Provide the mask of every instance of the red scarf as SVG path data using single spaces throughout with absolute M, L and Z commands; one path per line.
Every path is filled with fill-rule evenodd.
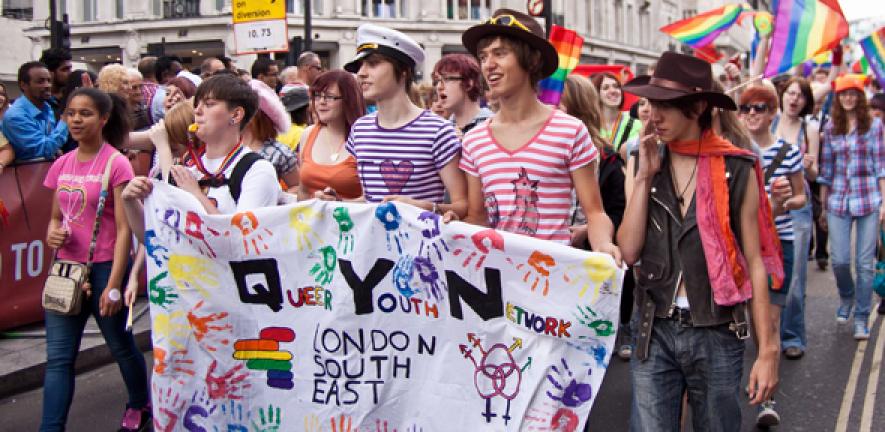
M 702 134 L 700 145 L 697 141 L 676 141 L 666 144 L 673 153 L 688 156 L 698 156 L 696 191 L 696 217 L 706 259 L 708 273 L 716 304 L 723 306 L 732 306 L 752 298 L 752 288 L 747 261 L 741 251 L 730 224 L 729 195 L 725 163 L 725 156 L 756 156 L 751 151 L 740 149 L 710 130 Z M 763 182 L 763 173 L 758 159 L 755 164 L 755 171 L 760 200 L 757 215 L 760 237 L 760 247 L 764 265 L 773 288 L 779 290 L 783 284 L 784 274 L 781 247 Z

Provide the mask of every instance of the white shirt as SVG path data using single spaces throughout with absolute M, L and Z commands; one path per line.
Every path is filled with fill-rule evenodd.
M 235 203 L 230 193 L 228 185 L 209 189 L 207 195 L 213 201 L 221 214 L 231 214 L 242 211 L 253 210 L 257 208 L 277 205 L 281 189 L 273 165 L 265 159 L 260 159 L 255 162 L 246 173 L 242 181 L 239 202 Z M 203 155 L 202 161 L 207 171 L 214 172 L 219 169 L 225 157 L 215 158 L 209 158 Z M 229 178 L 238 161 L 251 150 L 246 146 L 224 172 L 224 177 Z M 191 172 L 198 180 L 203 175 L 194 167 L 189 167 Z

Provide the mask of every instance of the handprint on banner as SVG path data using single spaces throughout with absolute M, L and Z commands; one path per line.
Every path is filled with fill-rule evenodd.
M 569 266 L 562 275 L 565 282 L 571 285 L 575 285 L 579 280 L 585 280 L 578 294 L 579 298 L 583 298 L 589 288 L 594 286 L 594 293 L 590 302 L 595 302 L 600 294 L 616 294 L 612 286 L 613 283 L 612 278 L 616 275 L 616 270 L 610 257 L 598 254 L 590 257 L 583 261 L 581 271 L 581 277 L 570 276 L 570 273 L 575 270 L 575 266 Z
M 245 255 L 250 255 L 250 244 L 256 255 L 261 255 L 261 251 L 270 249 L 264 237 L 265 233 L 269 237 L 273 236 L 273 232 L 266 228 L 259 229 L 259 222 L 254 213 L 250 211 L 235 213 L 231 220 L 231 225 L 239 230 L 242 240 Z
M 348 207 L 338 207 L 333 210 L 333 217 L 338 224 L 339 232 L 338 248 L 341 252 L 341 256 L 345 256 L 354 250 L 355 237 L 352 231 L 355 225 L 350 215 Z
M 431 256 L 431 248 L 435 251 L 439 260 L 442 260 L 442 250 L 449 252 L 448 246 L 441 235 L 440 224 L 440 216 L 434 212 L 424 211 L 419 215 L 418 220 L 429 226 L 421 231 L 422 237 L 419 249 L 419 255 L 425 255 L 425 247 L 427 248 L 426 255 L 429 259 Z
M 272 405 L 268 405 L 266 412 L 263 408 L 259 408 L 259 423 L 252 421 L 253 431 L 258 432 L 278 432 L 280 429 L 282 416 L 280 407 L 275 407 Z
M 144 243 L 147 256 L 151 258 L 158 267 L 163 268 L 169 259 L 169 249 L 162 245 L 154 230 L 147 230 L 145 233 L 145 238 Z
M 221 429 L 217 426 L 214 427 L 214 432 L 249 432 L 246 425 L 251 416 L 249 411 L 244 411 L 244 407 L 240 402 L 230 401 L 228 405 L 222 405 L 221 410 L 222 414 L 225 418 L 224 422 L 226 422 L 226 429 Z
M 418 291 L 412 288 L 411 280 L 412 280 L 414 273 L 414 259 L 409 255 L 402 255 L 393 269 L 392 276 L 393 282 L 399 293 L 408 298 L 410 298 Z
M 184 311 L 175 311 L 170 313 L 152 313 L 153 325 L 152 329 L 155 346 L 162 342 L 166 342 L 169 346 L 181 350 L 185 348 L 182 342 L 187 340 L 191 331 L 186 319 Z
M 179 226 L 181 222 L 181 212 L 177 209 L 170 208 L 163 211 L 158 209 L 156 212 L 158 216 L 162 213 L 160 228 L 158 235 L 169 242 L 174 238 L 174 242 L 177 244 L 181 241 L 180 230 Z
M 567 408 L 563 408 L 548 402 L 543 402 L 544 408 L 529 408 L 524 418 L 528 425 L 527 430 L 533 431 L 556 432 L 575 432 L 578 428 L 580 422 L 578 416 L 571 410 Z
M 218 365 L 217 360 L 213 360 L 207 371 L 205 380 L 207 385 L 208 394 L 211 399 L 225 399 L 238 400 L 243 398 L 242 391 L 252 386 L 248 383 L 243 383 L 248 376 L 248 372 L 242 370 L 245 365 L 241 363 L 235 366 L 225 373 L 220 375 L 215 375 L 215 371 Z
M 423 428 L 417 425 L 418 424 L 413 424 L 406 429 L 405 432 L 423 432 Z
M 319 417 L 315 414 L 311 413 L 304 416 L 303 421 L 303 432 L 324 432 L 323 423 Z
M 388 429 L 388 420 L 375 419 L 375 430 L 369 429 L 363 429 L 363 431 L 368 432 L 397 432 L 396 428 Z M 361 431 L 358 427 L 357 432 Z
M 209 432 L 208 428 L 202 425 L 209 424 L 208 418 L 215 412 L 217 406 L 208 395 L 205 389 L 196 391 L 191 399 L 191 404 L 188 408 L 183 419 L 183 427 L 190 432 Z
M 187 318 L 192 328 L 195 339 L 199 343 L 208 351 L 212 352 L 217 351 L 218 347 L 213 342 L 217 342 L 222 345 L 229 345 L 230 341 L 225 337 L 233 327 L 231 324 L 221 322 L 229 315 L 228 312 L 212 313 L 202 315 L 198 315 L 199 311 L 204 305 L 204 300 L 200 300 L 187 314 Z
M 188 290 L 196 290 L 201 296 L 206 298 L 210 297 L 210 291 L 206 288 L 213 288 L 218 286 L 218 280 L 216 276 L 217 270 L 213 268 L 214 262 L 201 257 L 181 255 L 171 255 L 168 264 L 169 270 L 169 274 L 177 283 L 181 291 Z
M 591 399 L 593 393 L 591 384 L 585 383 L 578 383 L 565 358 L 561 358 L 562 370 L 555 365 L 550 366 L 553 372 L 546 375 L 547 380 L 559 391 L 555 394 L 548 390 L 546 393 L 552 400 L 560 402 L 567 407 L 574 408 L 584 404 Z M 592 370 L 588 370 L 588 374 L 592 372 Z
M 213 258 L 218 257 L 214 250 L 209 244 L 207 240 L 207 235 L 211 235 L 217 237 L 220 233 L 208 227 L 200 215 L 192 211 L 188 211 L 185 220 L 185 228 L 184 232 L 191 244 L 196 247 L 201 254 Z
M 597 319 L 597 314 L 588 306 L 583 307 L 579 305 L 577 308 L 578 312 L 575 314 L 579 322 L 586 327 L 593 330 L 600 337 L 607 337 L 615 333 L 615 327 L 612 322 L 607 320 Z M 580 339 L 586 338 L 578 336 Z
M 319 219 L 322 216 L 311 207 L 307 206 L 294 207 L 290 212 L 290 227 L 295 231 L 297 243 L 297 247 L 299 251 L 309 250 L 313 248 L 311 238 L 312 237 L 319 243 L 319 236 L 313 230 L 311 223 Z
M 484 262 L 492 249 L 504 252 L 504 240 L 500 233 L 492 229 L 484 229 L 472 234 L 470 238 L 472 243 L 472 247 L 458 248 L 453 251 L 453 256 L 459 256 L 465 253 L 471 249 L 476 249 L 468 254 L 462 264 L 465 268 L 469 266 L 474 258 L 479 257 L 474 266 L 475 270 L 480 270 Z M 452 239 L 456 241 L 466 239 L 465 235 L 454 235 Z
M 531 291 L 534 291 L 539 285 L 543 285 L 542 295 L 547 296 L 549 290 L 550 280 L 549 282 L 550 269 L 556 265 L 555 259 L 551 256 L 536 250 L 529 257 L 526 263 L 522 264 L 516 264 L 511 258 L 507 258 L 507 261 L 514 266 L 517 271 L 525 271 L 522 278 L 523 282 L 529 282 L 530 277 L 532 280 Z
M 606 360 L 608 351 L 605 345 L 597 340 L 586 336 L 581 336 L 578 338 L 583 340 L 579 343 L 566 342 L 567 345 L 572 348 L 582 352 L 593 359 L 598 367 L 607 368 L 608 364 Z M 584 366 L 591 366 L 591 363 L 584 363 Z
M 152 393 L 156 402 L 155 415 L 153 419 L 153 427 L 156 432 L 173 432 L 176 428 L 181 410 L 183 410 L 186 403 L 186 399 L 181 397 L 172 387 L 162 388 L 153 383 L 152 388 Z
M 337 265 L 337 255 L 335 249 L 330 246 L 325 246 L 320 248 L 309 256 L 315 258 L 319 256 L 319 261 L 312 266 L 310 273 L 314 278 L 317 283 L 324 286 L 329 284 L 333 279 Z
M 173 374 L 178 375 L 182 374 L 191 376 L 195 376 L 194 360 L 187 358 L 187 351 L 183 350 L 176 350 L 169 353 L 162 347 L 156 345 L 153 349 L 154 364 L 153 369 L 155 375 L 162 375 Z M 185 381 L 179 377 L 178 382 L 183 385 Z
M 336 418 L 334 417 L 330 418 L 331 430 L 333 432 L 356 432 L 352 430 L 352 419 L 350 416 L 346 416 L 343 414 L 337 418 L 337 426 L 336 423 Z
M 178 300 L 178 295 L 175 291 L 175 286 L 167 279 L 168 271 L 165 271 L 160 273 L 149 281 L 148 286 L 148 297 L 150 302 L 168 310 L 168 306 L 173 304 Z
M 423 257 L 419 256 L 414 259 L 413 263 L 414 271 L 417 273 L 420 280 L 424 285 L 427 298 L 433 298 L 440 301 L 443 297 L 443 291 L 447 289 L 445 283 L 441 280 L 440 275 L 432 261 L 427 257 Z
M 407 231 L 401 229 L 402 217 L 393 202 L 385 202 L 377 206 L 375 212 L 375 217 L 382 225 L 386 231 L 387 247 L 388 251 L 392 251 L 392 238 L 396 244 L 398 253 L 402 254 L 403 249 L 402 244 L 409 236 Z

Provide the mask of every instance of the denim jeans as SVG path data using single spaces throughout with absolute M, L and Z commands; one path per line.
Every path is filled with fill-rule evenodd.
M 683 394 L 687 391 L 692 414 L 693 430 L 697 432 L 710 432 L 740 431 L 742 402 L 739 397 L 743 363 L 744 345 L 726 325 L 710 327 L 686 327 L 672 320 L 655 319 L 647 361 L 638 361 L 635 355 L 631 360 L 632 398 L 630 430 L 634 432 L 656 431 L 667 432 L 678 432 L 680 428 Z M 638 315 L 634 314 L 633 324 L 638 323 Z
M 47 348 L 47 360 L 44 383 L 42 420 L 40 431 L 64 431 L 74 392 L 75 376 L 74 367 L 85 325 L 90 315 L 94 317 L 111 352 L 117 363 L 128 391 L 129 405 L 134 408 L 144 408 L 149 402 L 146 365 L 143 356 L 137 347 L 131 333 L 125 331 L 127 316 L 127 308 L 110 317 L 101 317 L 99 311 L 99 299 L 106 287 L 111 271 L 111 262 L 94 263 L 90 276 L 92 287 L 92 295 L 83 301 L 80 314 L 73 316 L 66 316 L 45 312 Z
M 833 270 L 842 304 L 848 306 L 855 305 L 855 321 L 866 323 L 870 313 L 872 293 L 872 285 L 875 269 L 877 240 L 879 231 L 879 212 L 875 210 L 872 214 L 856 217 L 848 216 L 844 217 L 831 214 L 827 215 L 829 231 L 830 252 Z M 855 271 L 856 283 L 851 272 L 851 258 L 850 253 L 852 224 L 856 224 L 855 265 Z
M 805 208 L 791 212 L 794 232 L 792 277 L 785 307 L 781 315 L 781 340 L 783 349 L 793 346 L 805 350 L 807 343 L 805 328 L 805 305 L 809 250 L 812 232 L 814 226 L 811 206 L 806 206 Z

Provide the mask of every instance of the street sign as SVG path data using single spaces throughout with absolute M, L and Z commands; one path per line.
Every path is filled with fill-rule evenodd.
M 286 19 L 285 1 L 279 0 L 234 0 L 232 7 L 232 12 L 233 22 L 236 23 L 266 20 L 281 19 Z
M 250 54 L 272 52 L 285 52 L 289 50 L 288 29 L 286 17 L 285 2 L 280 0 L 234 0 L 232 4 L 232 14 L 235 44 L 235 50 L 237 54 Z
M 543 16 L 544 12 L 544 6 L 545 0 L 527 0 L 527 10 L 530 16 L 539 17 Z
M 267 20 L 263 21 L 255 21 L 233 24 L 236 49 L 238 54 L 250 54 L 255 53 L 288 51 L 288 28 L 285 20 Z

